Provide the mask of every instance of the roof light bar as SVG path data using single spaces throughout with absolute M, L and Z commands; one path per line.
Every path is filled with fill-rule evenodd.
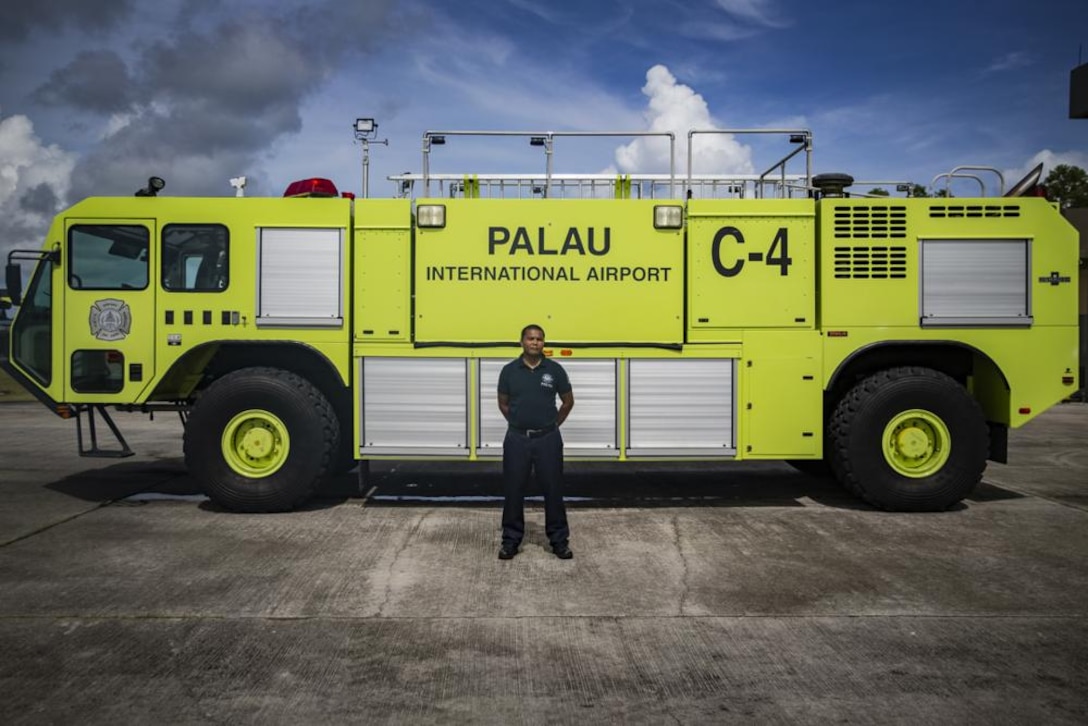
M 331 180 L 323 178 L 308 178 L 310 179 L 299 180 L 291 183 L 284 192 L 284 197 L 339 197 L 339 192 L 335 185 Z

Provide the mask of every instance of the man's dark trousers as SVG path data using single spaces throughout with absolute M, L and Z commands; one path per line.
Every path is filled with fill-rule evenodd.
M 544 435 L 533 438 L 510 431 L 506 434 L 503 451 L 503 468 L 505 491 L 505 499 L 502 522 L 503 529 L 502 544 L 517 546 L 524 536 L 524 497 L 531 470 L 535 470 L 536 478 L 545 499 L 545 531 L 551 546 L 568 544 L 569 530 L 562 490 L 563 454 L 563 441 L 560 433 L 557 429 Z

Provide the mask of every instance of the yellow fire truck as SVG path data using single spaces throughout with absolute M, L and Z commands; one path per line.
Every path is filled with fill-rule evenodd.
M 891 510 L 943 510 L 976 487 L 989 460 L 1005 462 L 1008 427 L 1020 427 L 1076 390 L 1078 238 L 1053 205 L 1037 195 L 1038 172 L 999 196 L 914 198 L 853 195 L 848 175 L 813 175 L 808 130 L 774 130 L 787 140 L 787 155 L 762 175 L 696 175 L 699 143 L 718 130 L 689 132 L 687 174 L 620 176 L 552 174 L 553 149 L 575 133 L 428 131 L 423 138 L 423 173 L 393 177 L 398 197 L 353 199 L 322 178 L 293 183 L 283 198 L 169 198 L 156 177 L 133 198 L 87 198 L 56 216 L 41 250 L 10 253 L 6 284 L 19 309 L 11 328 L 9 372 L 58 415 L 75 419 L 81 454 L 117 457 L 131 452 L 106 409 L 182 414 L 186 465 L 216 503 L 240 511 L 287 511 L 309 498 L 324 475 L 358 466 L 362 485 L 374 460 L 494 461 L 500 456 L 505 424 L 494 399 L 498 372 L 518 352 L 517 333 L 529 322 L 546 328 L 551 354 L 568 368 L 578 405 L 563 429 L 567 459 L 617 461 L 786 460 L 805 471 L 827 466 L 843 485 L 873 505 Z M 545 174 L 441 175 L 429 171 L 432 148 L 460 135 L 524 136 L 548 154 Z M 112 429 L 117 448 L 100 448 L 95 418 Z M 24 296 L 19 261 L 37 262 Z M 804 172 L 785 173 L 793 158 L 805 158 Z M 672 134 L 643 134 L 675 149 Z

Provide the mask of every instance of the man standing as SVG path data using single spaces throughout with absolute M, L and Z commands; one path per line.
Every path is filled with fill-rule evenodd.
M 513 559 L 524 536 L 524 492 L 531 470 L 535 470 L 545 501 L 545 530 L 554 554 L 561 559 L 571 559 L 573 555 L 568 543 L 569 531 L 562 491 L 563 443 L 559 429 L 574 406 L 572 387 L 562 365 L 542 355 L 546 336 L 539 325 L 528 325 L 522 330 L 520 342 L 523 354 L 502 368 L 498 382 L 498 405 L 508 424 L 503 450 L 504 502 L 500 559 Z M 556 396 L 562 402 L 557 411 Z

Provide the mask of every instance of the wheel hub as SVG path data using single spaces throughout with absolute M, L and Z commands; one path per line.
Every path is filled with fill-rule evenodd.
M 950 457 L 951 438 L 948 428 L 940 417 L 929 411 L 915 409 L 900 413 L 887 424 L 884 433 L 884 458 L 893 470 L 902 475 L 913 478 L 920 478 L 932 475 L 941 469 Z
M 911 426 L 898 432 L 896 439 L 896 445 L 901 455 L 907 458 L 914 459 L 922 458 L 932 451 L 930 440 L 925 431 L 915 426 Z
M 272 449 L 274 445 L 274 435 L 265 428 L 256 427 L 250 429 L 243 434 L 241 444 L 241 448 L 246 456 L 251 458 L 258 459 L 268 454 Z
M 221 444 L 224 457 L 229 466 L 237 473 L 250 478 L 265 477 L 277 472 L 288 457 L 290 440 L 287 428 L 279 418 L 270 412 L 259 410 L 248 410 L 235 415 L 224 429 Z

